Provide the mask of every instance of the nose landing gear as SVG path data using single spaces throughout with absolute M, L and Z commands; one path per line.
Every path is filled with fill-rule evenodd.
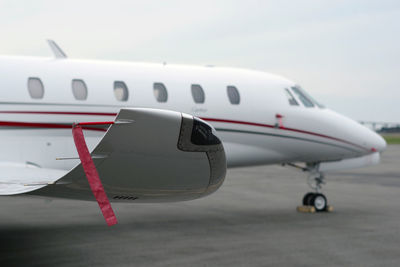
M 326 184 L 324 174 L 320 172 L 319 171 L 319 164 L 315 164 L 307 167 L 307 169 L 310 173 L 307 179 L 307 182 L 309 186 L 314 192 L 310 192 L 306 194 L 303 198 L 303 202 L 302 200 L 304 206 L 313 206 L 317 212 L 327 211 L 328 207 L 327 199 L 325 195 L 321 193 L 322 185 Z
M 298 206 L 298 211 L 305 212 L 323 212 L 325 211 L 329 212 L 333 211 L 333 207 L 328 205 L 327 199 L 325 195 L 321 193 L 323 183 L 326 184 L 325 177 L 323 173 L 319 171 L 319 163 L 307 163 L 305 167 L 301 166 L 291 163 L 287 163 L 283 165 L 288 165 L 309 173 L 307 180 L 307 183 L 314 192 L 309 192 L 304 195 L 302 202 L 303 206 Z
M 310 192 L 306 194 L 303 199 L 303 205 L 306 206 L 313 206 L 317 212 L 319 212 L 326 211 L 328 206 L 327 203 L 327 201 L 326 196 L 320 193 L 314 193 Z

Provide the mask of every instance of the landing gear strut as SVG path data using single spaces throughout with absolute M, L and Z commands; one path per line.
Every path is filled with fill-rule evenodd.
M 304 195 L 302 202 L 303 206 L 307 206 L 307 207 L 311 206 L 315 208 L 315 211 L 319 212 L 328 211 L 332 211 L 332 207 L 328 205 L 327 199 L 325 195 L 321 193 L 322 185 L 326 184 L 324 174 L 319 171 L 319 163 L 307 163 L 306 167 L 301 166 L 291 163 L 287 163 L 283 165 L 287 165 L 309 172 L 309 175 L 307 179 L 307 183 L 314 192 L 309 192 Z
M 324 194 L 321 193 L 322 185 L 326 183 L 324 179 L 324 174 L 319 171 L 319 164 L 308 164 L 306 170 L 310 172 L 310 173 L 307 179 L 308 186 L 315 192 L 310 192 L 304 195 L 302 202 L 304 206 L 313 206 L 317 212 L 326 211 L 328 206 L 327 199 Z

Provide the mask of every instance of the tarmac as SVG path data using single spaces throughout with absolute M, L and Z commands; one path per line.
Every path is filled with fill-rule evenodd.
M 51 201 L 32 197 L 1 197 L 0 202 L 0 266 L 297 266 L 400 266 L 400 145 L 391 145 L 383 155 L 381 165 L 327 175 L 327 182 L 323 190 L 334 209 L 332 213 L 298 213 L 296 209 L 305 193 L 309 191 L 306 182 L 306 174 L 290 167 L 270 166 L 230 169 L 225 182 L 221 189 L 212 195 L 202 199 L 186 202 L 166 204 L 112 204 L 120 224 L 110 228 L 106 226 L 96 202 L 90 202 L 56 199 Z

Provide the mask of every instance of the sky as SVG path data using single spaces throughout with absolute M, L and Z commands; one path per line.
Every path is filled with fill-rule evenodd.
M 70 58 L 80 58 L 110 60 L 161 62 L 185 64 L 227 66 L 260 70 L 281 75 L 296 82 L 317 99 L 328 107 L 354 119 L 366 121 L 400 122 L 400 0 L 303 0 L 280 0 L 276 1 L 240 0 L 164 0 L 130 1 L 38 0 L 32 1 L 0 0 L 0 31 L 2 38 L 0 45 L 0 54 L 50 57 L 52 53 L 44 40 L 54 39 Z

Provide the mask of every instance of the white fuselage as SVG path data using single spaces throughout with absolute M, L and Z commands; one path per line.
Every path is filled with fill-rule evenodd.
M 100 121 L 112 121 L 121 107 L 143 107 L 173 110 L 191 114 L 201 118 L 213 125 L 223 142 L 226 151 L 228 166 L 244 166 L 290 162 L 306 162 L 313 163 L 358 157 L 385 149 L 386 144 L 381 137 L 358 123 L 326 108 L 312 107 L 305 107 L 297 96 L 294 96 L 299 105 L 290 105 L 284 90 L 296 84 L 281 77 L 262 72 L 227 68 L 185 66 L 139 63 L 88 61 L 65 59 L 49 59 L 18 57 L 0 57 L 0 89 L 0 144 L 2 148 L 0 155 L 0 161 L 29 163 L 46 168 L 69 170 L 77 164 L 77 160 L 57 161 L 56 157 L 77 157 L 71 134 L 71 124 L 75 122 Z M 29 77 L 39 78 L 44 86 L 44 96 L 40 99 L 31 98 L 27 86 Z M 72 92 L 71 84 L 74 79 L 82 80 L 86 84 L 88 93 L 86 100 L 76 100 Z M 113 85 L 117 80 L 126 83 L 129 94 L 127 101 L 119 101 L 115 98 Z M 168 93 L 168 101 L 161 103 L 157 101 L 153 92 L 153 83 L 164 83 Z M 199 105 L 194 102 L 191 91 L 191 84 L 201 85 L 205 94 L 205 102 Z M 105 133 L 101 131 L 85 131 L 89 146 L 93 148 Z M 230 103 L 227 93 L 227 86 L 233 86 L 238 89 L 240 96 L 240 103 L 235 105 Z M 283 116 L 280 123 L 277 114 Z

